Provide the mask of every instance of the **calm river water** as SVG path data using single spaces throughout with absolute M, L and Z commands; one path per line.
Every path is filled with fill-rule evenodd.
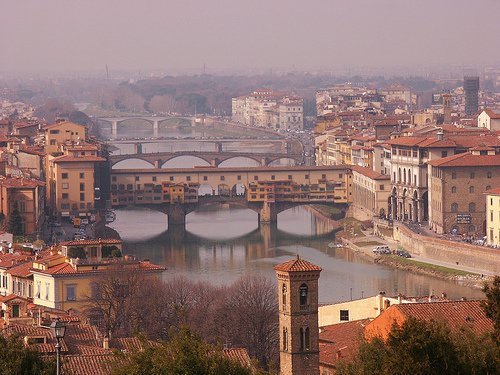
M 167 216 L 159 212 L 145 209 L 125 209 L 116 211 L 116 220 L 109 225 L 118 232 L 124 241 L 124 252 L 166 266 L 165 278 L 182 275 L 194 280 L 202 280 L 217 284 L 229 284 L 245 274 L 260 274 L 275 280 L 274 266 L 298 255 L 324 268 L 320 278 L 320 303 L 326 303 L 355 299 L 385 291 L 389 295 L 400 293 L 410 296 L 447 293 L 452 298 L 466 297 L 475 298 L 483 296 L 481 291 L 463 286 L 455 282 L 442 280 L 374 264 L 373 260 L 344 248 L 329 248 L 328 244 L 334 240 L 334 223 L 319 216 L 306 207 L 298 207 L 278 214 L 278 226 L 259 225 L 256 212 L 245 209 L 219 205 L 201 209 L 188 215 L 186 228 L 167 228 Z M 214 144 L 193 140 L 192 144 L 180 143 L 175 146 L 171 143 L 146 144 L 143 148 L 144 152 L 188 150 L 200 151 L 213 150 Z M 244 140 L 226 145 L 227 150 L 279 152 L 270 140 L 253 141 Z M 168 168 L 204 165 L 199 159 L 184 155 L 169 162 Z M 255 166 L 254 160 L 243 158 L 233 158 L 225 166 Z M 137 160 L 128 160 L 117 168 L 148 168 Z M 133 145 L 119 144 L 117 153 L 128 153 Z M 206 136 L 220 136 L 216 132 L 212 134 L 208 130 Z M 169 137 L 174 134 L 169 130 Z
M 118 231 L 124 241 L 125 252 L 166 266 L 165 278 L 182 275 L 194 280 L 202 280 L 217 284 L 228 284 L 245 274 L 258 274 L 275 279 L 273 266 L 298 255 L 324 268 L 320 278 L 320 303 L 327 303 L 355 299 L 385 291 L 390 295 L 401 293 L 408 296 L 448 293 L 451 298 L 467 297 L 476 298 L 483 296 L 480 291 L 463 286 L 455 282 L 442 280 L 374 264 L 372 260 L 343 248 L 332 249 L 327 246 L 335 237 L 331 232 L 334 227 L 332 222 L 318 216 L 306 207 L 298 207 L 279 214 L 277 226 L 258 225 L 257 214 L 250 210 L 220 205 L 189 213 L 186 228 L 167 228 L 167 216 L 157 211 L 133 209 L 116 210 L 116 220 L 109 226 Z

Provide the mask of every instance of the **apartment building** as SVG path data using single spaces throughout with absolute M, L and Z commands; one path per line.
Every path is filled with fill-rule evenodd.
M 47 156 L 47 203 L 53 215 L 61 217 L 78 216 L 90 216 L 95 207 L 96 191 L 99 187 L 96 183 L 96 163 L 106 162 L 105 158 L 98 156 L 98 146 L 81 142 L 77 144 L 73 143 L 63 144 L 59 145 L 60 152 L 55 152 Z
M 303 99 L 299 97 L 269 90 L 257 90 L 248 95 L 235 98 L 232 99 L 232 121 L 255 127 L 260 127 L 269 128 L 275 130 L 302 130 L 304 121 L 303 114 Z
M 37 180 L 20 177 L 4 177 L 0 179 L 0 207 L 3 217 L 2 221 L 4 226 L 8 228 L 11 223 L 11 215 L 19 215 L 20 219 L 20 233 L 15 234 L 36 235 L 41 229 L 44 222 L 45 208 L 44 203 L 45 183 Z
M 42 128 L 45 133 L 45 150 L 46 154 L 56 153 L 60 151 L 60 145 L 68 142 L 72 142 L 85 141 L 86 137 L 86 130 L 85 126 L 77 124 L 67 121 L 59 121 L 55 123 L 45 126 Z
M 485 192 L 486 198 L 486 230 L 487 242 L 489 245 L 493 245 L 500 246 L 500 188 L 496 187 L 498 188 L 493 188 Z
M 371 220 L 374 216 L 381 217 L 386 217 L 388 210 L 388 202 L 390 195 L 391 184 L 390 181 L 390 176 L 381 174 L 363 166 L 352 166 L 353 176 L 353 205 L 354 217 L 363 220 Z
M 429 227 L 438 233 L 464 234 L 478 236 L 484 236 L 488 225 L 486 218 L 487 212 L 484 194 L 493 187 L 500 185 L 500 154 L 491 147 L 475 147 L 469 152 L 453 155 L 435 160 L 428 161 L 429 178 L 429 189 L 432 193 L 429 208 L 431 214 L 429 218 Z

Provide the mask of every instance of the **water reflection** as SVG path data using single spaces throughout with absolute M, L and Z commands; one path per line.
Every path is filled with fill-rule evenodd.
M 274 279 L 274 266 L 298 254 L 323 268 L 320 280 L 320 301 L 324 303 L 350 299 L 351 292 L 354 298 L 372 295 L 382 291 L 392 294 L 402 293 L 409 296 L 436 294 L 446 291 L 451 298 L 465 296 L 476 299 L 482 295 L 480 291 L 461 286 L 457 283 L 397 270 L 374 264 L 372 260 L 343 248 L 331 248 L 327 245 L 335 237 L 330 231 L 336 227 L 334 222 L 316 216 L 307 207 L 298 207 L 279 214 L 278 225 L 258 225 L 256 213 L 240 208 L 215 206 L 191 213 L 187 217 L 186 229 L 179 227 L 167 228 L 167 219 L 164 214 L 146 210 L 117 210 L 117 219 L 111 226 L 119 232 L 124 240 L 125 251 L 167 266 L 166 278 L 176 275 L 184 275 L 195 280 L 203 280 L 218 284 L 228 284 L 245 273 L 260 274 Z

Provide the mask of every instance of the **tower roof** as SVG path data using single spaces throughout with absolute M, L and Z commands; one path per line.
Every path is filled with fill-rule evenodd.
M 317 271 L 321 271 L 322 268 L 300 258 L 297 254 L 297 258 L 288 261 L 277 265 L 274 267 L 275 271 L 290 272 L 298 272 Z

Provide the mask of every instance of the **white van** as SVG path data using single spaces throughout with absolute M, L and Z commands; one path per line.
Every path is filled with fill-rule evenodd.
M 392 253 L 390 249 L 387 245 L 379 245 L 381 246 L 377 246 L 371 251 L 376 254 L 390 254 Z

